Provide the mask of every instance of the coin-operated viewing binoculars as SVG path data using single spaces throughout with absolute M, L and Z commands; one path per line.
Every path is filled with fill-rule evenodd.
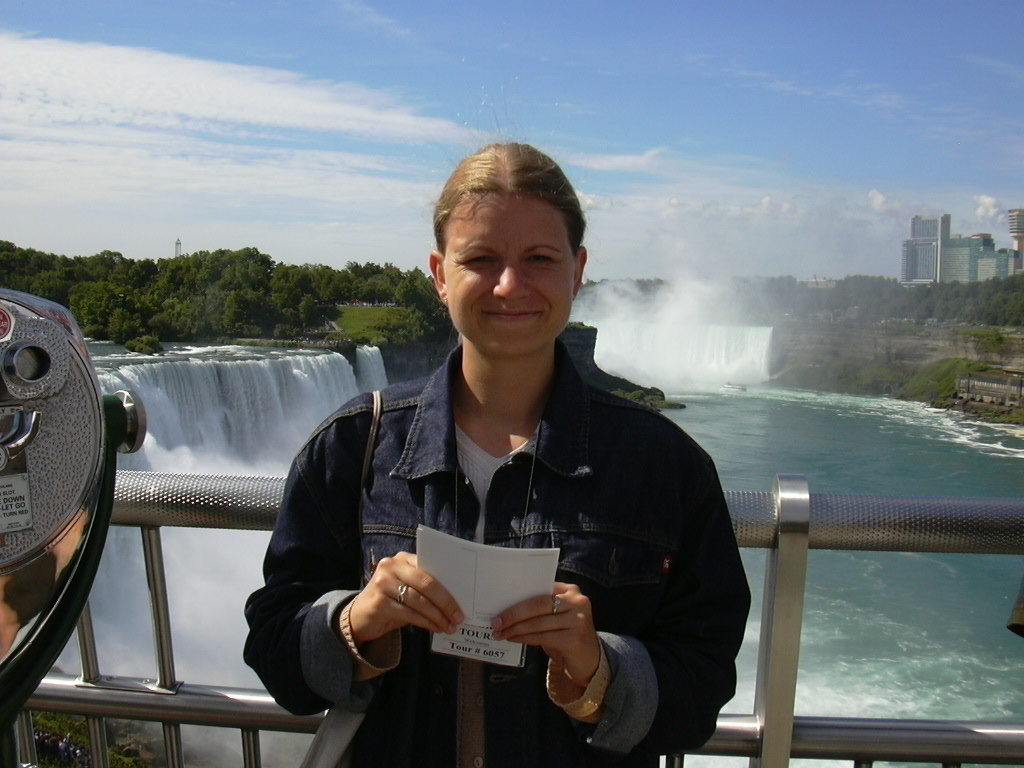
M 15 765 L 14 721 L 18 713 L 62 650 L 83 609 L 100 560 L 111 517 L 117 453 L 138 450 L 145 436 L 145 417 L 140 402 L 128 391 L 103 396 L 83 337 L 71 313 L 62 306 L 28 294 L 0 289 L 0 767 Z

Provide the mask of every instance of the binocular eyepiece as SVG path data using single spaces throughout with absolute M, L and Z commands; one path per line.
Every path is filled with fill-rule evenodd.
M 0 765 L 7 765 L 13 745 L 9 724 L 58 656 L 82 611 L 101 555 L 111 515 L 117 452 L 137 451 L 145 436 L 145 413 L 134 394 L 126 392 L 103 396 L 83 336 L 70 312 L 61 305 L 27 294 L 0 289 L 0 691 Z
M 50 368 L 50 356 L 45 348 L 29 342 L 20 342 L 10 345 L 5 349 L 3 359 L 0 365 L 4 378 L 25 385 L 34 384 L 44 377 Z

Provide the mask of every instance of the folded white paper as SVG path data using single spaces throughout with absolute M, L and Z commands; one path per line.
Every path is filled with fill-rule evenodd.
M 493 617 L 508 608 L 531 597 L 551 594 L 558 562 L 559 549 L 522 549 L 491 546 L 465 540 L 420 525 L 417 530 L 417 550 L 418 566 L 438 580 L 457 601 L 466 618 L 453 635 L 433 635 L 431 649 L 438 652 L 511 666 L 523 666 L 526 646 L 515 642 L 494 640 L 490 626 Z

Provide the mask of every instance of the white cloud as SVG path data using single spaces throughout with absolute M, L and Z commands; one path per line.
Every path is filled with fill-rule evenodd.
M 140 49 L 0 35 L 0 238 L 56 253 L 87 254 L 109 248 L 133 257 L 168 257 L 178 236 L 187 251 L 254 245 L 280 261 L 343 264 L 347 261 L 390 261 L 402 267 L 422 266 L 430 245 L 429 205 L 458 156 L 488 139 L 443 118 L 425 115 L 393 94 L 356 84 L 316 80 L 288 70 L 234 65 Z M 640 151 L 604 154 L 566 151 L 555 155 L 568 167 L 590 220 L 591 274 L 595 277 L 752 274 L 838 277 L 854 273 L 895 275 L 909 216 L 937 210 L 901 200 L 935 199 L 935 190 L 879 189 L 811 183 L 760 157 L 709 153 L 694 145 L 681 152 L 679 143 Z M 946 194 L 946 210 L 967 222 L 974 210 L 997 210 L 956 190 Z
M 868 202 L 871 209 L 877 212 L 884 212 L 887 208 L 888 202 L 886 196 L 880 191 L 876 189 L 871 189 L 868 193 Z
M 452 154 L 480 143 L 485 137 L 444 119 L 426 116 L 388 94 L 355 84 L 318 81 L 285 70 L 233 65 L 140 49 L 0 35 L 0 221 L 0 237 L 26 246 L 67 254 L 93 253 L 108 248 L 146 259 L 169 255 L 168 243 L 181 236 L 188 250 L 256 245 L 280 260 L 344 264 L 348 259 L 402 262 L 404 257 L 418 264 L 429 233 L 429 205 L 437 190 L 439 171 L 429 159 L 435 154 L 446 166 Z
M 381 13 L 361 0 L 339 0 L 339 7 L 358 23 L 363 26 L 380 30 L 392 37 L 400 39 L 408 39 L 412 37 L 412 31 L 391 18 Z
M 199 133 L 238 139 L 250 137 L 254 131 L 274 132 L 303 131 L 399 143 L 456 142 L 474 139 L 478 136 L 450 121 L 422 115 L 385 92 L 371 90 L 358 84 L 318 81 L 290 71 L 196 59 L 144 49 L 21 37 L 0 34 L 0 126 L 49 125 L 115 125 L 147 130 Z
M 999 223 L 1005 221 L 1006 217 L 1002 213 L 1003 207 L 997 198 L 987 195 L 977 195 L 972 198 L 977 205 L 975 212 L 976 218 L 980 221 L 986 223 Z
M 589 272 L 593 278 L 664 277 L 682 281 L 715 280 L 731 275 L 769 275 L 790 274 L 799 278 L 820 277 L 841 277 L 851 274 L 897 275 L 899 267 L 899 244 L 905 237 L 906 219 L 900 207 L 881 216 L 869 206 L 865 192 L 814 189 L 794 190 L 778 185 L 771 194 L 754 195 L 751 190 L 734 189 L 723 194 L 701 198 L 690 194 L 684 183 L 661 195 L 636 194 L 615 196 L 610 202 L 598 197 L 588 208 L 589 229 L 587 243 L 590 254 Z
M 989 74 L 993 74 L 997 76 L 1000 81 L 1005 81 L 1009 78 L 1018 81 L 1018 83 L 1024 83 L 1024 69 L 1019 64 L 989 57 L 974 55 L 966 55 L 959 58 L 964 61 L 975 66 L 988 70 Z
M 572 162 L 585 171 L 575 176 L 589 223 L 590 274 L 594 279 L 657 276 L 682 280 L 713 279 L 735 274 L 764 275 L 790 274 L 802 278 L 864 274 L 897 276 L 901 249 L 910 216 L 934 212 L 919 202 L 921 190 L 896 190 L 913 194 L 892 198 L 876 188 L 817 183 L 794 178 L 781 169 L 754 158 L 685 154 L 664 148 L 627 156 L 572 156 Z M 660 173 L 609 193 L 603 186 L 605 169 L 635 170 L 656 162 Z
M 607 172 L 627 172 L 658 173 L 665 172 L 666 168 L 664 161 L 668 153 L 665 148 L 654 148 L 640 154 L 599 155 L 595 154 L 575 154 L 567 156 L 566 160 L 578 167 Z
M 874 83 L 863 83 L 861 84 L 832 86 L 822 90 L 822 94 L 863 107 L 893 110 L 903 108 L 905 101 L 901 94 L 883 85 Z
M 588 107 L 577 103 L 562 101 L 554 104 L 556 109 L 567 114 L 575 116 L 584 116 L 588 117 L 597 115 L 599 113 L 592 107 Z
M 429 247 L 429 207 L 438 187 L 425 168 L 407 168 L 388 158 L 325 151 L 227 146 L 186 138 L 149 145 L 136 141 L 122 129 L 96 129 L 89 144 L 56 140 L 9 143 L 0 162 L 4 176 L 14 182 L 0 190 L 0 230 L 4 239 L 56 253 L 86 254 L 109 248 L 134 257 L 156 258 L 171 255 L 170 243 L 181 236 L 187 250 L 254 245 L 282 261 L 343 264 L 350 259 L 420 266 Z
M 780 78 L 768 72 L 740 68 L 726 67 L 721 71 L 726 75 L 741 82 L 752 84 L 768 90 L 806 97 L 815 95 L 815 89 L 802 86 L 794 81 Z
M 905 101 L 900 93 L 882 84 L 867 82 L 855 83 L 845 82 L 836 84 L 814 85 L 779 76 L 772 72 L 725 66 L 717 70 L 722 74 L 738 82 L 771 91 L 806 98 L 820 98 L 840 100 L 860 107 L 891 110 L 903 108 Z M 710 70 L 709 61 L 699 61 L 703 68 Z

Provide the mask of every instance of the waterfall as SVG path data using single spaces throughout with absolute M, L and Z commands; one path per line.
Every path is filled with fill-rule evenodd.
M 181 473 L 286 475 L 291 461 L 315 427 L 339 406 L 362 391 L 388 384 L 380 352 L 376 347 L 358 348 L 355 370 L 341 354 L 291 350 L 256 350 L 240 347 L 179 347 L 156 359 L 126 354 L 111 345 L 92 343 L 90 349 L 104 393 L 128 388 L 138 393 L 148 415 L 148 432 L 141 453 L 118 456 L 118 469 L 146 469 Z M 246 629 L 241 610 L 247 595 L 261 584 L 260 565 L 269 535 L 264 532 L 166 528 L 162 532 L 178 678 L 211 684 L 259 687 L 259 680 L 240 660 Z M 152 674 L 152 644 L 142 550 L 136 529 L 112 527 L 90 600 L 103 672 L 142 678 Z M 76 643 L 70 642 L 62 653 L 57 666 L 73 670 L 79 667 Z
M 726 383 L 750 385 L 762 383 L 770 378 L 772 328 L 743 325 L 741 307 L 735 306 L 735 297 L 721 286 L 694 279 L 687 279 L 654 287 L 645 286 L 642 281 L 612 281 L 587 287 L 573 306 L 573 319 L 598 328 L 594 360 L 600 368 L 644 386 L 658 387 L 668 394 L 678 394 L 696 389 L 717 388 Z
M 388 383 L 383 358 L 378 347 L 374 346 L 359 346 L 356 351 L 357 356 L 356 375 L 360 392 L 370 392 L 386 387 Z
M 380 352 L 376 347 L 358 347 L 356 370 L 340 353 L 276 352 L 254 355 L 251 349 L 220 347 L 201 356 L 194 350 L 178 359 L 141 362 L 140 358 L 99 359 L 96 366 L 104 393 L 126 388 L 138 393 L 148 415 L 148 432 L 142 452 L 119 458 L 119 468 L 224 474 L 255 474 L 284 475 L 291 460 L 316 425 L 347 400 L 361 392 L 386 386 L 387 380 Z
M 640 321 L 633 323 L 599 323 L 594 361 L 603 369 L 646 386 L 656 386 L 669 394 L 682 392 L 695 387 L 719 386 L 725 383 L 757 384 L 766 381 L 770 375 L 770 352 L 772 327 L 707 325 L 686 325 L 669 328 L 647 326 Z

